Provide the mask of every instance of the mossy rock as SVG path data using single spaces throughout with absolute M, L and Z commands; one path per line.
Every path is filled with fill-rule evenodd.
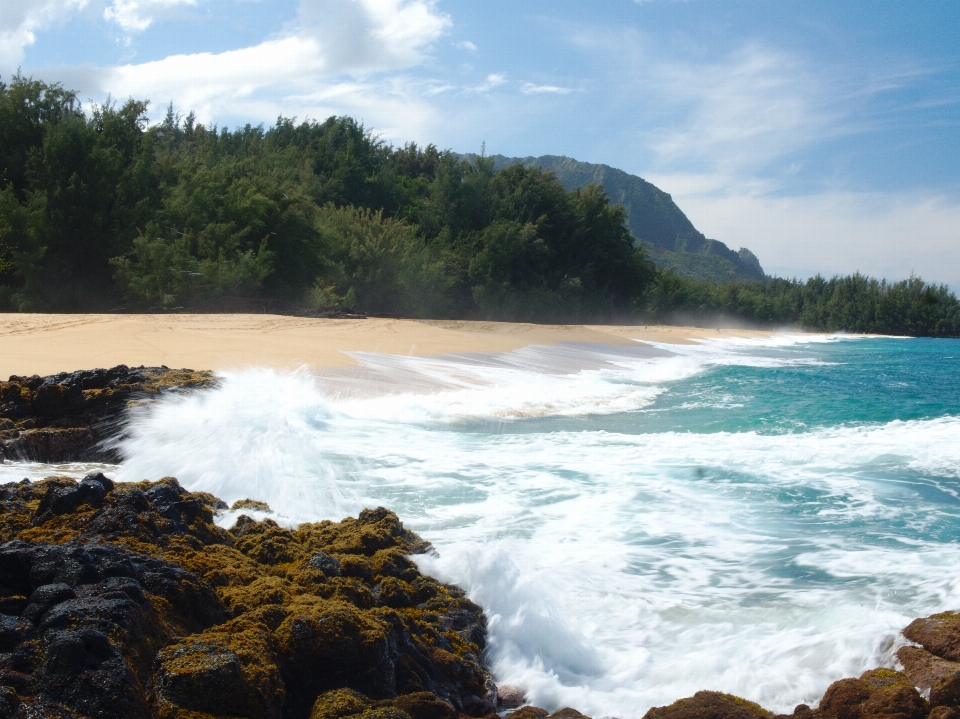
M 681 699 L 668 706 L 652 708 L 644 715 L 644 719 L 772 719 L 773 714 L 754 703 L 733 695 L 712 691 L 699 691 L 692 697 Z
M 892 719 L 925 719 L 929 708 L 927 703 L 904 674 L 890 669 L 876 669 L 864 673 L 859 679 L 842 679 L 830 685 L 824 695 L 817 710 L 818 716 L 824 719 L 866 719 L 870 717 L 888 717 Z
M 313 705 L 309 719 L 457 719 L 457 713 L 450 704 L 442 701 L 432 694 L 425 692 L 404 695 L 388 700 L 374 701 L 360 693 L 349 689 L 342 689 L 328 692 L 320 696 Z
M 174 478 L 116 485 L 105 478 L 74 479 L 57 476 L 37 483 L 10 483 L 0 489 L 0 604 L 12 621 L 0 650 L 17 657 L 11 673 L 0 668 L 0 686 L 10 686 L 0 701 L 44 717 L 80 711 L 88 716 L 178 719 L 269 718 L 308 719 L 321 695 L 348 688 L 365 697 L 364 717 L 454 717 L 458 713 L 480 716 L 494 709 L 495 689 L 480 659 L 485 641 L 484 614 L 462 591 L 421 574 L 405 555 L 430 548 L 386 509 L 367 510 L 358 518 L 302 525 L 295 530 L 243 516 L 230 532 L 215 526 L 212 511 L 218 500 L 185 491 Z M 44 663 L 59 640 L 64 647 L 63 671 L 54 672 Z
M 135 368 L 120 365 L 111 369 L 99 369 L 39 377 L 10 377 L 9 381 L 0 382 L 0 459 L 32 460 L 50 463 L 69 461 L 120 461 L 116 451 L 103 445 L 130 407 L 154 399 L 164 393 L 188 391 L 214 386 L 216 377 L 209 371 L 173 370 L 165 367 Z
M 903 630 L 903 634 L 907 639 L 920 645 L 929 652 L 948 661 L 960 661 L 960 612 L 952 611 L 937 614 L 924 618 L 916 619 Z
M 230 508 L 232 510 L 239 510 L 246 509 L 265 512 L 271 512 L 269 505 L 265 502 L 248 498 L 235 501 Z

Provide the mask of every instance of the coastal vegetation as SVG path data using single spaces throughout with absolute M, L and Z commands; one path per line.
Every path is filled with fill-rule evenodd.
M 857 275 L 804 281 L 770 278 L 725 282 L 699 279 L 651 260 L 659 245 L 632 233 L 626 210 L 594 183 L 568 190 L 552 171 L 520 163 L 500 166 L 484 155 L 467 160 L 431 145 L 391 147 L 351 118 L 335 117 L 319 122 L 281 118 L 271 127 L 217 128 L 168 111 L 161 123 L 149 124 L 146 101 L 132 100 L 82 108 L 74 91 L 19 76 L 0 86 L 0 309 L 11 311 L 225 311 L 270 305 L 323 311 L 338 307 L 384 315 L 538 321 L 738 322 L 819 330 L 942 336 L 960 336 L 960 302 L 947 288 L 914 278 L 891 283 Z

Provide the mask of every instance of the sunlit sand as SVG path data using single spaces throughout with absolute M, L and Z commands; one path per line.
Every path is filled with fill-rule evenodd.
M 227 370 L 253 366 L 289 369 L 305 366 L 314 369 L 355 364 L 347 352 L 358 351 L 421 356 L 468 352 L 505 352 L 531 345 L 547 345 L 567 342 L 627 345 L 637 340 L 682 344 L 699 338 L 769 336 L 771 332 L 666 326 L 576 325 L 548 325 L 497 322 L 389 319 L 326 319 L 257 314 L 100 315 L 92 314 L 0 314 L 0 376 L 45 374 L 121 364 Z

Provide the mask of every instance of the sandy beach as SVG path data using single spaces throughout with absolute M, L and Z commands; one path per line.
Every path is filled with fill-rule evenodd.
M 506 352 L 530 345 L 547 345 L 568 342 L 626 345 L 638 340 L 682 344 L 701 338 L 769 336 L 770 332 L 663 326 L 561 325 L 468 321 L 385 319 L 327 319 L 258 314 L 97 315 L 93 314 L 0 314 L 0 376 L 46 374 L 122 364 L 217 370 L 228 370 L 254 366 L 290 369 L 306 366 L 315 369 L 356 364 L 346 352 L 361 351 L 420 356 L 470 352 Z

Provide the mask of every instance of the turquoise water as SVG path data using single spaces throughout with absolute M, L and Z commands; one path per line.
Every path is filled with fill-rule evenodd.
M 342 517 L 370 505 L 386 505 L 436 546 L 439 556 L 419 559 L 422 569 L 465 587 L 491 619 L 489 660 L 499 682 L 525 686 L 532 700 L 551 709 L 570 704 L 593 716 L 641 717 L 647 709 L 706 688 L 734 692 L 779 712 L 816 701 L 831 681 L 894 662 L 900 629 L 915 617 L 960 605 L 960 341 L 784 336 L 761 341 L 720 340 L 684 346 L 530 348 L 505 355 L 419 358 L 356 354 L 360 367 L 317 375 L 253 370 L 227 375 L 216 391 L 161 403 L 137 416 L 122 447 L 126 461 L 110 471 L 123 480 L 175 475 L 188 487 L 213 492 L 229 501 L 249 496 L 268 501 L 279 521 Z

